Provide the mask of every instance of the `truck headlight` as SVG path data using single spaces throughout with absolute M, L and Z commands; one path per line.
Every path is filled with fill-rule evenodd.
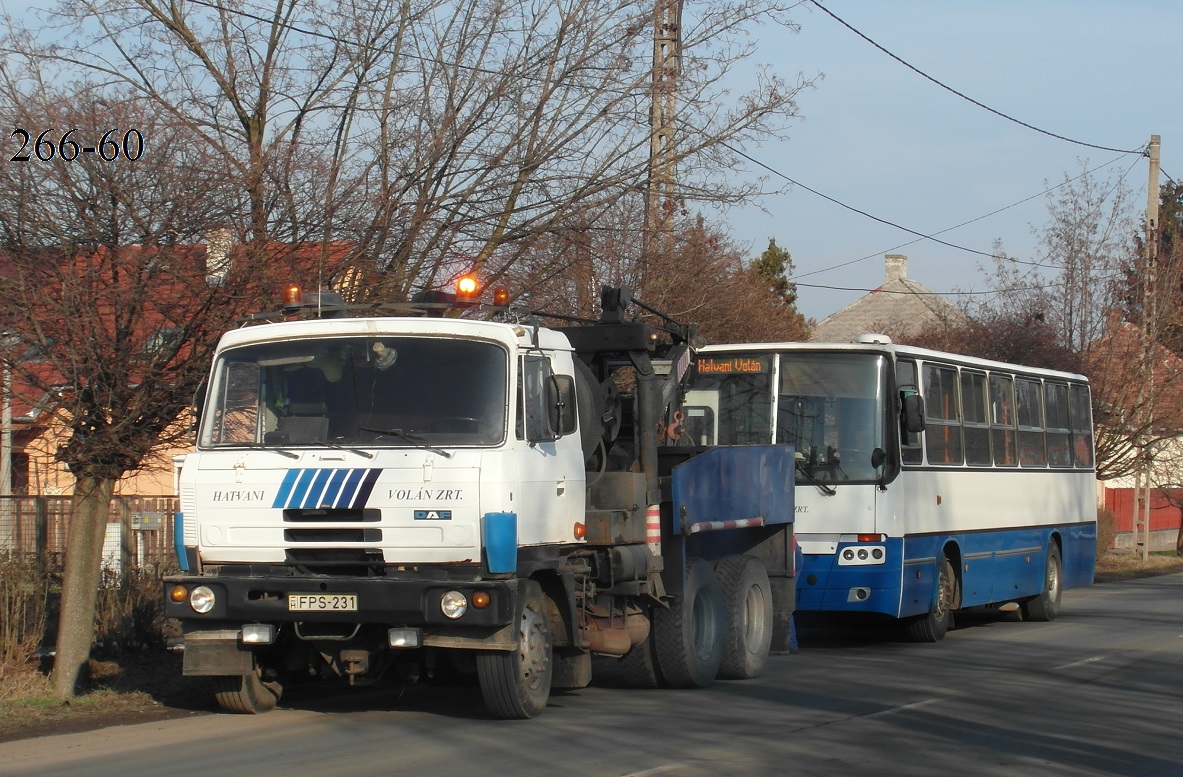
M 458 591 L 453 590 L 443 594 L 441 598 L 440 605 L 442 613 L 449 619 L 457 619 L 463 616 L 467 610 L 468 606 L 468 601 L 464 594 Z
M 215 602 L 215 595 L 212 589 L 203 585 L 194 588 L 189 595 L 189 603 L 193 610 L 200 614 L 205 614 L 209 612 L 214 608 Z

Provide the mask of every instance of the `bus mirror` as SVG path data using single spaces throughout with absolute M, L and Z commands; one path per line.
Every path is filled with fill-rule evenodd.
M 876 447 L 871 454 L 871 464 L 874 469 L 877 469 L 883 465 L 887 458 L 887 454 L 882 448 Z
M 907 393 L 903 393 L 903 408 L 905 430 L 909 433 L 919 433 L 925 430 L 923 398 L 917 393 Z

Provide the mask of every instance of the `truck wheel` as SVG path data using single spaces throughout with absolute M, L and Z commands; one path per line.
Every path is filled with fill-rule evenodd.
M 954 610 L 960 597 L 957 590 L 958 582 L 952 563 L 947 556 L 942 556 L 939 568 L 938 590 L 935 603 L 931 612 L 913 619 L 907 623 L 907 634 L 912 641 L 934 643 L 943 639 L 952 622 Z
M 655 611 L 653 636 L 657 662 L 663 679 L 669 687 L 678 688 L 705 687 L 713 681 L 718 672 L 722 656 L 724 619 L 721 588 L 710 565 L 702 560 L 696 559 L 689 561 L 683 595 L 674 598 L 668 608 L 659 608 Z
M 217 703 L 223 711 L 240 714 L 259 714 L 271 711 L 275 708 L 282 693 L 282 687 L 279 682 L 262 680 L 262 668 L 255 658 L 253 664 L 253 671 L 249 674 L 234 676 L 218 676 L 213 678 Z
M 765 666 L 771 645 L 773 628 L 773 613 L 771 587 L 765 567 L 759 559 L 749 555 L 726 556 L 717 566 L 715 572 L 722 590 L 724 620 L 722 657 L 718 676 L 722 679 L 750 679 L 758 676 Z
M 1043 591 L 1039 595 L 1022 601 L 1020 605 L 1024 621 L 1039 622 L 1051 622 L 1059 612 L 1062 592 L 1062 582 L 1061 578 L 1062 566 L 1059 549 L 1053 540 L 1049 545 L 1046 557 L 1046 562 Z
M 538 582 L 526 580 L 522 586 L 523 604 L 519 624 L 518 647 L 515 651 L 481 651 L 476 657 L 478 677 L 485 704 L 490 713 L 501 719 L 529 719 L 541 714 L 548 702 L 552 680 L 552 639 L 547 616 L 546 600 Z

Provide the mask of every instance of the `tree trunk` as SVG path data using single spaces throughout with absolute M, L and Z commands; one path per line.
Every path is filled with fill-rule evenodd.
M 88 661 L 93 640 L 97 596 L 101 581 L 102 551 L 111 501 L 115 482 L 110 479 L 78 478 L 76 485 L 64 569 L 55 661 L 52 676 L 54 695 L 63 701 L 75 696 L 80 673 Z

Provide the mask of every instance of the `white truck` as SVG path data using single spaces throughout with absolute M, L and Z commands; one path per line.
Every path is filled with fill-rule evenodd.
M 785 641 L 794 604 L 793 451 L 783 445 L 698 449 L 679 433 L 681 381 L 693 356 L 693 329 L 667 319 L 621 289 L 604 289 L 600 321 L 545 326 L 545 315 L 496 304 L 451 308 L 452 295 L 358 312 L 329 295 L 294 293 L 275 322 L 261 316 L 222 337 L 199 406 L 198 440 L 182 466 L 176 540 L 182 573 L 164 581 L 165 614 L 184 626 L 184 675 L 213 677 L 218 702 L 227 712 L 258 713 L 274 708 L 288 678 L 323 678 L 367 685 L 387 676 L 410 681 L 458 672 L 476 674 L 486 707 L 495 718 L 530 718 L 544 711 L 552 688 L 579 688 L 591 682 L 592 655 L 617 657 L 625 680 L 641 686 L 700 687 L 718 678 L 758 676 L 771 649 Z M 642 307 L 651 323 L 628 317 Z

